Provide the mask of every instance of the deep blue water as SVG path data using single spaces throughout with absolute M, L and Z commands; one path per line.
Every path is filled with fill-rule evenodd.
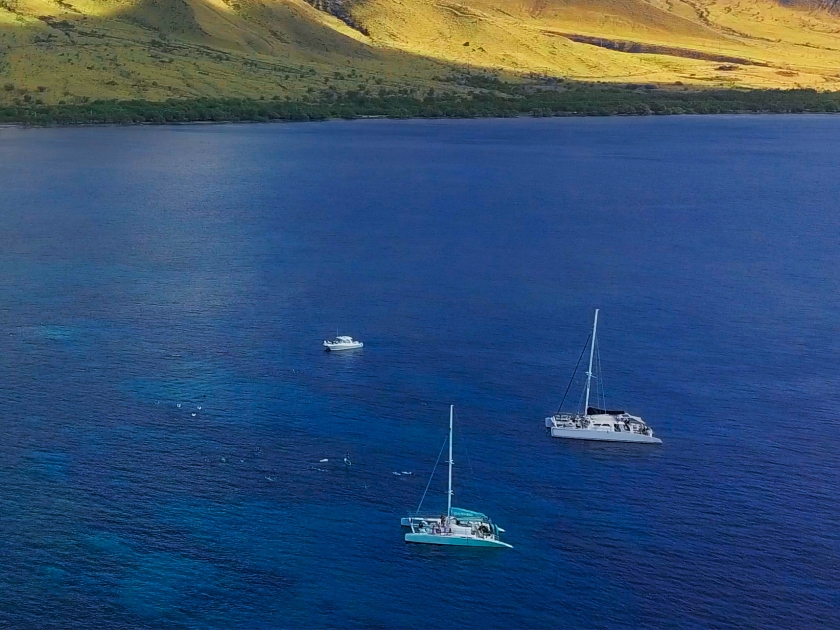
M 0 128 L 0 627 L 282 627 L 840 628 L 840 420 L 840 118 L 800 116 L 354 123 L 31 130 Z M 659 447 L 564 443 L 546 436 L 542 418 L 556 408 L 586 338 L 595 306 L 601 308 L 601 352 L 607 403 L 643 415 L 665 442 Z M 445 436 L 448 403 L 456 403 L 456 505 L 489 512 L 504 529 L 513 551 L 446 549 L 404 544 L 398 518 L 416 506 Z M 319 345 L 338 328 L 366 343 L 362 352 L 329 356 Z M 436 476 L 427 503 L 432 510 L 443 506 L 445 477 Z

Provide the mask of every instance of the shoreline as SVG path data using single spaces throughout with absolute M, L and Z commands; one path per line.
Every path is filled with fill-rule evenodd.
M 42 127 L 63 126 L 113 125 L 209 124 L 265 122 L 298 122 L 369 119 L 446 119 L 544 117 L 595 117 L 727 114 L 734 115 L 765 114 L 840 114 L 840 92 L 819 92 L 808 89 L 786 90 L 696 90 L 631 86 L 593 85 L 566 85 L 561 89 L 549 89 L 498 82 L 492 89 L 468 92 L 430 93 L 423 97 L 400 94 L 335 93 L 329 91 L 298 101 L 243 98 L 198 98 L 161 101 L 129 100 L 98 100 L 53 105 L 27 102 L 0 106 L 0 126 Z
M 605 116 L 592 114 L 585 114 L 562 116 L 534 116 L 527 114 L 512 116 L 501 116 L 437 117 L 415 116 L 404 118 L 381 116 L 362 116 L 352 119 L 334 117 L 304 121 L 300 120 L 232 120 L 206 121 L 202 120 L 161 122 L 92 122 L 45 124 L 34 124 L 23 122 L 0 122 L 0 131 L 7 129 L 21 130 L 120 127 L 172 127 L 280 124 L 296 124 L 383 121 L 403 122 L 462 121 L 490 121 L 556 118 L 565 119 L 608 118 L 612 119 L 621 118 L 637 119 L 642 118 L 676 118 L 680 117 L 701 118 L 724 117 L 742 117 L 746 118 L 766 116 L 771 117 L 807 117 L 812 116 L 839 117 L 840 112 L 821 112 L 815 111 L 793 112 L 746 111 L 742 112 L 721 112 L 698 114 L 677 113 L 671 114 L 655 114 L 647 115 L 618 114 Z

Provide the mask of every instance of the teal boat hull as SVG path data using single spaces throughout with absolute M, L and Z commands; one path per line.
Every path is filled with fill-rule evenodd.
M 405 541 L 413 543 L 444 545 L 458 546 L 485 547 L 512 548 L 512 545 L 503 542 L 498 540 L 456 536 L 451 536 L 414 532 L 405 534 Z

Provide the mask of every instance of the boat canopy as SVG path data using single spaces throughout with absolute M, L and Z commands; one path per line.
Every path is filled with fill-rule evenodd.
M 451 510 L 451 515 L 457 519 L 466 520 L 483 520 L 488 521 L 489 519 L 485 514 L 461 508 L 453 507 Z
M 621 415 L 626 412 L 623 410 L 609 410 L 592 407 L 591 406 L 587 408 L 587 415 Z

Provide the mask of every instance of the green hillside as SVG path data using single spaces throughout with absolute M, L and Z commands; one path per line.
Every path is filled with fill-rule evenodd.
M 97 99 L 148 100 L 243 97 L 295 102 L 328 92 L 338 95 L 402 93 L 426 94 L 427 89 L 470 91 L 456 82 L 435 80 L 461 74 L 491 72 L 508 81 L 557 79 L 702 87 L 813 88 L 820 91 L 840 89 L 840 21 L 828 5 L 783 5 L 767 0 L 411 0 L 313 0 L 314 6 L 298 0 L 0 0 L 0 104 L 78 104 Z

